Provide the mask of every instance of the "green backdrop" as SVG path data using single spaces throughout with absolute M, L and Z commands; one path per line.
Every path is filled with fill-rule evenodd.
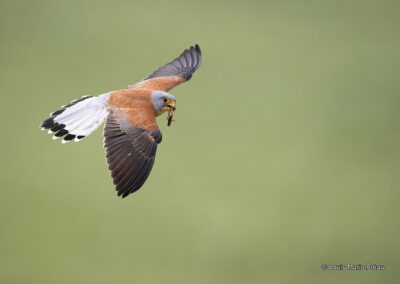
M 398 1 L 47 1 L 0 0 L 1 165 L 0 218 L 0 283 L 354 283 L 399 283 L 399 273 L 400 105 L 400 5 Z M 117 198 L 105 161 L 101 129 L 82 142 L 62 145 L 38 128 L 50 112 L 82 95 L 95 95 L 122 88 L 141 79 L 194 43 L 202 45 L 204 63 L 191 82 L 171 91 L 177 98 L 176 122 L 168 128 L 164 117 L 158 118 L 163 137 L 152 174 L 142 189 L 126 199 Z M 320 266 L 324 264 L 385 264 L 385 271 L 323 271 Z

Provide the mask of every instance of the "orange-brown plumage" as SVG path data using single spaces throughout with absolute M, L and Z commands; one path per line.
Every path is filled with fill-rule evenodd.
M 157 130 L 159 129 L 155 119 L 157 115 L 156 111 L 153 106 L 151 102 L 151 96 L 152 90 L 148 89 L 140 88 L 135 88 L 131 89 L 127 89 L 116 91 L 111 93 L 108 103 L 111 108 L 115 110 L 116 113 L 120 112 L 124 114 L 128 122 L 132 124 L 132 126 L 140 128 L 147 130 Z
M 52 113 L 50 117 L 43 122 L 42 128 L 54 133 L 54 138 L 62 138 L 64 143 L 72 140 L 79 141 L 94 131 L 105 119 L 104 136 L 104 144 L 108 166 L 119 196 L 125 197 L 139 189 L 143 185 L 150 173 L 155 159 L 157 145 L 162 141 L 162 135 L 156 122 L 156 117 L 166 111 L 172 114 L 175 109 L 176 98 L 167 92 L 182 83 L 189 80 L 201 64 L 201 52 L 199 46 L 195 45 L 187 49 L 176 58 L 158 69 L 145 79 L 137 84 L 131 85 L 126 89 L 111 92 L 95 97 L 89 96 L 76 100 L 71 103 Z M 168 124 L 173 119 L 171 114 Z

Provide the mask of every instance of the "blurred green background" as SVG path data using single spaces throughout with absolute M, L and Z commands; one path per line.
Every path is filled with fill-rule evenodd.
M 400 283 L 399 245 L 400 133 L 400 5 L 398 1 L 49 1 L 0 0 L 0 51 L 1 112 L 0 283 Z M 203 65 L 190 82 L 171 91 L 178 99 L 175 124 L 168 128 L 164 116 L 158 120 L 164 136 L 151 177 L 141 190 L 124 200 L 117 197 L 105 162 L 101 129 L 82 142 L 63 145 L 38 129 L 49 113 L 76 98 L 123 88 L 141 79 L 194 43 L 200 43 L 204 57 Z M 322 264 L 384 264 L 386 271 L 321 271 Z

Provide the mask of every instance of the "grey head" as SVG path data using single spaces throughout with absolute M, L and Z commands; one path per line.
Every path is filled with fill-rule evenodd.
M 151 96 L 152 102 L 153 105 L 158 114 L 159 115 L 166 111 L 170 110 L 171 109 L 175 109 L 176 99 L 174 96 L 166 92 L 160 91 L 153 91 Z

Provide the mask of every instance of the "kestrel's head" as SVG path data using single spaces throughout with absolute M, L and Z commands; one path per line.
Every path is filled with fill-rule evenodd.
M 153 105 L 158 114 L 159 114 L 166 112 L 164 111 L 175 110 L 176 98 L 170 94 L 166 92 L 160 91 L 153 91 L 151 96 Z

